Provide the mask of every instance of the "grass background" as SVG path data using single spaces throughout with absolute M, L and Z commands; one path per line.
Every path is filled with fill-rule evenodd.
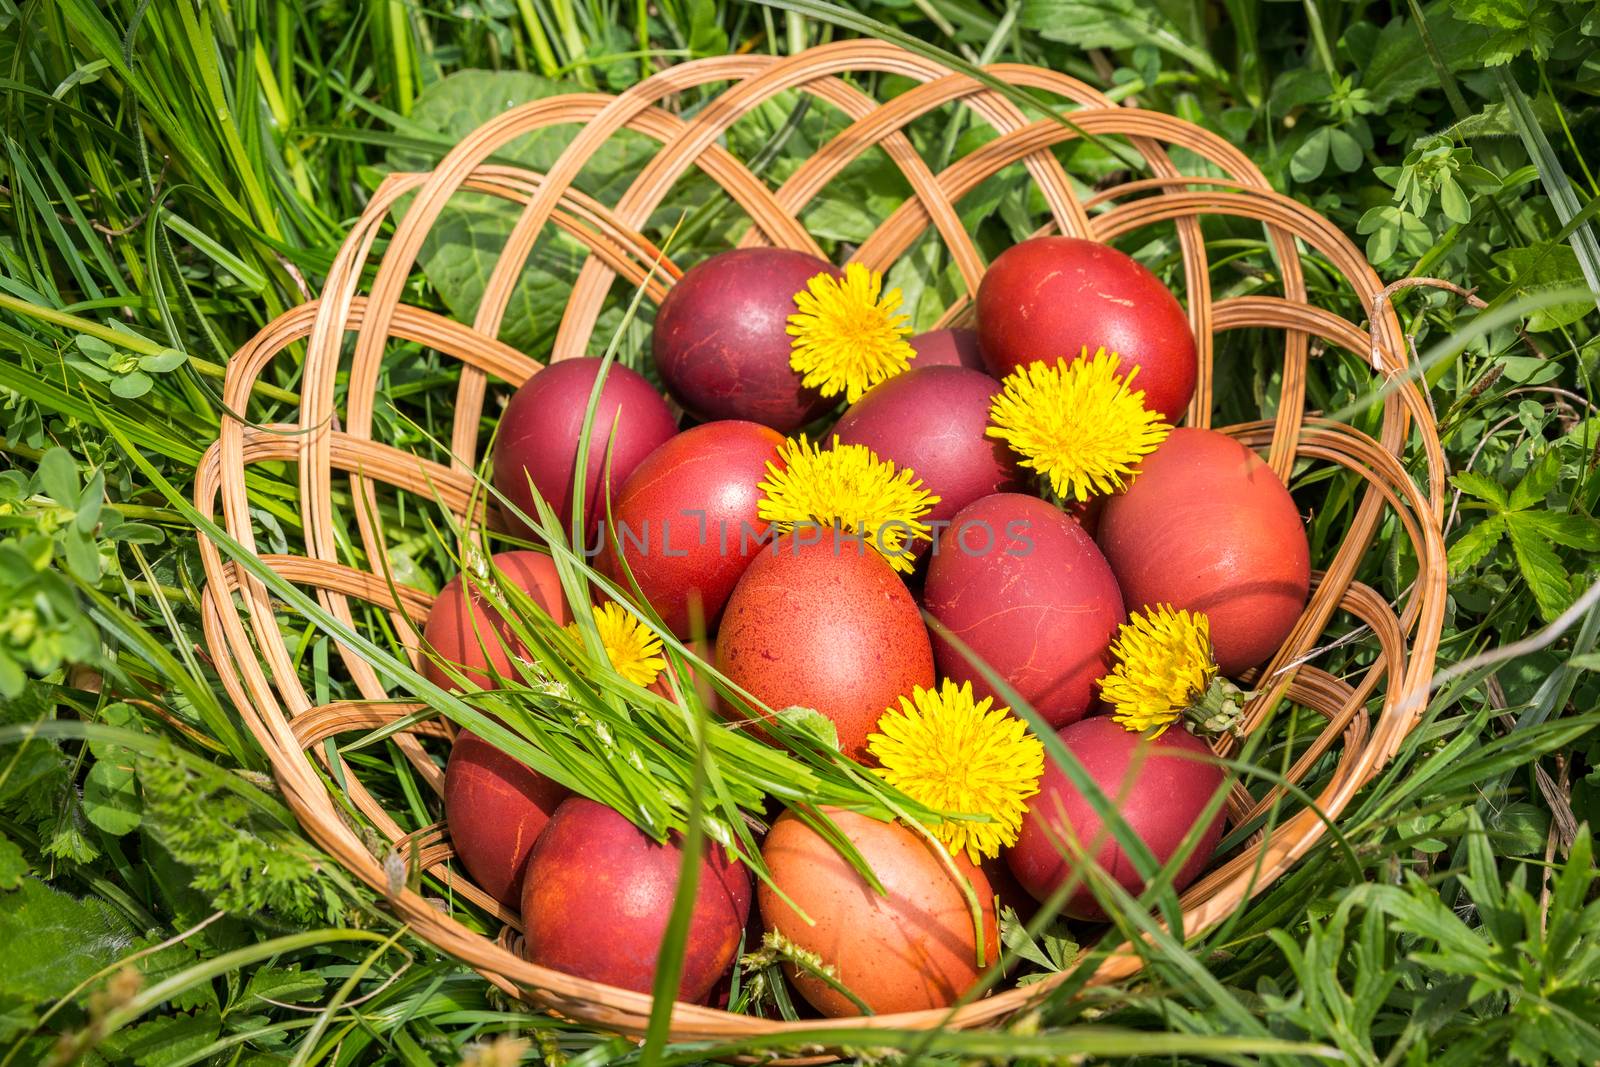
M 1242 146 L 1278 187 L 1312 204 L 1357 239 L 1386 280 L 1434 275 L 1460 287 L 1398 296 L 1402 320 L 1423 356 L 1455 484 L 1448 510 L 1455 580 L 1440 667 L 1489 656 L 1443 686 L 1397 762 L 1340 820 L 1340 833 L 1212 936 L 1157 946 L 1137 983 L 1057 999 L 1002 1034 L 876 1035 L 872 1045 L 933 1059 L 1347 1060 L 1362 1063 L 1595 1062 L 1600 1056 L 1600 923 L 1589 831 L 1597 796 L 1597 425 L 1591 400 L 1600 349 L 1594 160 L 1600 10 L 1546 0 L 1392 4 L 1170 0 L 920 0 L 862 5 L 500 0 L 355 2 L 0 0 L 0 947 L 0 1062 L 323 1064 L 699 1059 L 707 1049 L 636 1046 L 518 1012 L 461 968 L 394 927 L 371 894 L 343 879 L 298 833 L 199 650 L 196 534 L 116 438 L 184 492 L 222 414 L 217 392 L 228 356 L 265 321 L 313 294 L 346 228 L 386 169 L 422 166 L 506 101 L 577 89 L 620 90 L 666 64 L 731 50 L 787 51 L 846 35 L 902 32 L 973 62 L 1030 61 L 1072 73 L 1122 99 L 1198 122 Z M 406 299 L 457 313 L 471 306 L 500 218 L 467 210 L 429 251 Z M 451 372 L 418 350 L 386 371 L 378 418 L 394 443 L 425 452 Z M 904 193 L 889 169 L 867 162 L 830 187 L 804 221 L 837 252 Z M 832 129 L 829 116 L 774 106 L 735 128 L 729 146 L 775 181 Z M 503 335 L 536 355 L 548 341 L 572 250 L 555 243 L 537 253 Z M 989 256 L 1040 221 L 1022 181 L 995 180 L 961 208 Z M 1218 402 L 1224 419 L 1257 413 L 1271 389 L 1271 348 L 1241 336 L 1222 349 L 1238 370 Z M 739 222 L 692 182 L 652 225 L 661 232 L 688 211 L 682 254 L 720 246 Z M 389 515 L 397 578 L 434 588 L 451 566 L 423 520 Z M 1219 294 L 1264 287 L 1258 233 L 1207 230 Z M 263 471 L 253 489 L 263 544 L 296 537 L 293 472 Z M 953 295 L 949 263 L 923 248 L 894 277 L 924 320 Z M 377 747 L 360 757 L 421 826 L 435 817 L 399 758 Z M 1332 355 L 1316 365 L 1311 396 L 1327 410 L 1360 398 L 1364 379 Z M 309 627 L 292 635 L 309 674 L 335 696 L 344 684 L 325 636 Z M 1406 552 L 1386 539 L 1363 578 L 1397 597 L 1408 579 Z M 614 197 L 644 148 L 623 143 L 586 190 Z M 293 405 L 294 365 L 286 360 L 258 396 L 255 417 Z M 1067 163 L 1087 183 L 1117 173 L 1115 157 L 1078 145 Z M 1313 296 L 1360 322 L 1364 312 L 1311 262 Z M 968 151 L 979 133 L 917 130 L 928 155 Z M 1314 546 L 1338 534 L 1337 507 L 1313 521 Z M 514 147 L 535 165 L 560 148 L 549 138 Z M 628 326 L 621 358 L 637 361 L 645 328 Z M 1170 250 L 1157 241 L 1135 250 L 1170 272 Z M 1334 651 L 1329 670 L 1361 667 L 1357 648 Z

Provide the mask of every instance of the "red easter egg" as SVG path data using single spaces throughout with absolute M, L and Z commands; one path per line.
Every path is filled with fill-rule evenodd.
M 913 368 L 872 388 L 840 418 L 833 431 L 842 444 L 864 444 L 879 457 L 914 471 L 927 490 L 940 498 L 923 521 L 934 524 L 935 532 L 960 509 L 978 498 L 1017 487 L 1020 479 L 1013 455 L 1003 442 L 985 437 L 991 399 L 1001 386 L 987 374 L 962 367 L 940 365 L 920 367 L 913 363 Z
M 788 317 L 797 310 L 794 298 L 818 273 L 843 274 L 824 260 L 801 252 L 772 248 L 748 248 L 723 252 L 693 266 L 673 285 L 658 310 L 652 340 L 654 355 L 663 383 L 684 408 L 703 420 L 749 420 L 790 434 L 832 406 L 819 392 L 801 385 L 802 376 L 789 365 L 793 340 L 787 332 Z
M 651 453 L 635 470 L 617 494 L 613 507 L 613 522 L 622 557 L 645 598 L 676 636 L 688 638 L 696 614 L 704 632 L 714 632 L 726 602 L 750 559 L 759 551 L 768 525 L 756 516 L 762 493 L 756 486 L 767 475 L 767 462 L 776 462 L 783 436 L 753 421 L 718 421 L 697 426 L 675 436 Z M 610 540 L 601 555 L 601 568 L 625 592 L 632 591 Z
M 533 963 L 587 979 L 643 993 L 652 992 L 658 954 L 671 915 L 682 862 L 682 848 L 676 835 L 665 844 L 655 842 L 612 808 L 575 795 L 558 807 L 528 860 L 522 898 L 526 956 Z M 701 862 L 692 917 L 689 926 L 678 999 L 702 1002 L 733 963 L 750 910 L 751 888 L 748 872 L 720 846 L 708 840 Z
M 531 520 L 539 519 L 530 482 L 558 516 L 564 530 L 569 530 L 579 441 L 589 400 L 602 361 L 591 357 L 556 362 L 536 374 L 514 393 L 501 418 L 494 454 L 493 479 L 495 488 Z M 605 501 L 600 495 L 609 457 L 608 496 L 616 490 L 644 457 L 677 432 L 676 422 L 664 399 L 641 374 L 614 363 L 607 372 L 591 429 L 584 497 L 589 530 L 605 515 Z M 531 537 L 534 531 L 507 510 L 506 518 L 513 531 Z
M 879 821 L 854 811 L 827 807 L 825 813 L 866 862 L 884 889 L 880 893 L 845 860 L 827 839 L 788 810 L 775 821 L 762 850 L 772 880 L 757 887 L 762 923 L 833 968 L 837 979 L 878 1015 L 949 1007 L 979 979 L 977 932 L 958 877 L 969 882 L 981 908 L 986 966 L 997 961 L 999 947 L 993 893 L 982 870 L 962 855 L 951 857 L 941 847 L 899 823 Z M 815 1008 L 827 1017 L 858 1016 L 862 1009 L 827 982 L 791 966 L 785 966 L 792 985 Z
M 910 337 L 909 342 L 916 353 L 911 365 L 912 369 L 938 365 L 959 366 L 986 372 L 976 331 L 970 328 L 952 327 L 929 331 Z
M 1292 497 L 1274 472 L 1253 452 L 1225 434 L 1199 428 L 1179 428 L 1142 461 L 1128 490 L 1107 498 L 1096 535 L 1131 610 L 1162 604 L 1207 614 L 1217 662 L 1224 674 L 1234 676 L 1274 655 L 1306 607 L 1311 566 L 1305 529 Z
M 508 907 L 518 907 L 526 858 L 557 807 L 571 792 L 470 732 L 458 733 L 445 769 L 444 806 L 452 846 L 476 885 Z
M 1019 494 L 996 494 L 979 499 L 957 513 L 939 539 L 930 562 L 924 592 L 925 610 L 1055 727 L 1078 720 L 1089 710 L 1097 695 L 1093 684 L 1107 671 L 1109 645 L 1124 618 L 1123 601 L 1110 567 L 1079 524 L 1045 501 Z M 934 629 L 934 653 L 941 674 L 958 682 L 971 681 L 975 695 L 994 697 L 1000 705 L 1010 703 L 986 681 L 975 662 Z
M 1224 780 L 1224 770 L 1215 763 L 1174 753 L 1210 754 L 1209 746 L 1177 724 L 1152 741 L 1104 716 L 1095 716 L 1065 727 L 1057 734 L 1133 831 L 1161 864 L 1172 858 Z M 1017 843 L 1004 854 L 1011 870 L 1023 887 L 1040 902 L 1050 896 L 1082 863 L 1081 856 L 1088 855 L 1130 893 L 1138 895 L 1146 884 L 1091 804 L 1053 760 L 1047 762 L 1039 793 L 1030 800 Z M 1224 818 L 1219 812 L 1179 871 L 1173 886 L 1181 892 L 1208 866 L 1223 832 Z M 1062 909 L 1071 917 L 1096 921 L 1106 917 L 1087 884 L 1081 881 Z M 1069 860 L 1057 846 L 1063 844 L 1081 858 Z
M 1152 273 L 1127 255 L 1097 242 L 1060 235 L 1031 238 L 1004 251 L 991 263 L 980 284 L 976 302 L 980 345 L 989 371 L 1002 378 L 1017 367 L 1038 361 L 1077 360 L 1086 346 L 1091 356 L 1100 346 L 1119 355 L 1121 368 L 1139 367 L 1132 387 L 1145 392 L 1145 404 L 1173 423 L 1182 418 L 1194 392 L 1197 378 L 1196 346 L 1189 323 L 1178 300 Z
M 835 723 L 842 753 L 858 760 L 869 759 L 865 741 L 884 712 L 915 686 L 934 686 L 933 654 L 917 605 L 891 566 L 870 547 L 814 529 L 781 536 L 750 563 L 728 602 L 716 642 L 716 665 L 723 674 L 776 712 L 792 705 L 814 708 Z
M 523 654 L 523 649 L 509 625 L 495 609 L 486 604 L 475 586 L 470 599 L 463 594 L 462 579 L 459 575 L 446 584 L 435 600 L 423 630 L 423 644 L 435 654 L 421 658 L 421 671 L 432 683 L 446 689 L 458 688 L 436 660 L 454 663 L 477 688 L 493 688 L 490 669 L 503 680 L 521 678 L 511 663 L 510 654 Z M 562 626 L 571 621 L 555 565 L 547 555 L 530 549 L 497 553 L 490 559 L 505 581 L 513 583 Z

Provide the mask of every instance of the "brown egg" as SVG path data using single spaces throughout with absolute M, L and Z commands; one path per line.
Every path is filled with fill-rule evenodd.
M 458 666 L 477 688 L 492 688 L 489 668 L 502 679 L 516 679 L 520 677 L 511 664 L 510 653 L 525 654 L 508 623 L 474 590 L 470 600 L 462 593 L 462 578 L 458 575 L 441 590 L 431 609 L 423 631 L 423 642 L 438 658 Z M 555 565 L 547 555 L 530 549 L 497 553 L 491 558 L 495 568 L 545 610 L 557 624 L 564 625 L 571 621 Z M 421 663 L 422 674 L 441 688 L 457 688 L 433 658 L 424 656 Z
M 518 907 L 526 859 L 558 805 L 570 795 L 570 791 L 470 732 L 462 731 L 455 740 L 445 770 L 444 809 L 453 849 L 476 885 L 508 907 Z
M 886 892 L 879 895 L 824 838 L 788 811 L 775 822 L 762 849 L 774 885 L 761 884 L 756 892 L 763 923 L 835 968 L 840 981 L 877 1014 L 936 1009 L 953 1004 L 999 957 L 992 889 L 981 870 L 962 857 L 952 857 L 956 870 L 971 883 L 983 913 L 984 965 L 978 963 L 974 923 L 963 892 L 931 842 L 898 823 L 881 822 L 855 812 L 824 809 L 872 870 Z M 849 999 L 818 978 L 787 969 L 792 984 L 813 1007 L 828 1017 L 855 1016 L 861 1010 Z M 772 886 L 782 890 L 800 911 L 779 897 Z
M 522 899 L 526 956 L 534 963 L 577 976 L 644 993 L 651 992 L 663 936 L 671 917 L 683 856 L 678 840 L 657 844 L 614 809 L 576 795 L 561 804 L 528 860 Z M 678 993 L 680 1000 L 703 1001 L 734 961 L 750 908 L 750 879 L 746 870 L 718 845 L 709 841 L 702 857 Z
M 1019 494 L 997 494 L 976 500 L 956 515 L 938 542 L 930 564 L 924 593 L 926 610 L 1056 728 L 1079 719 L 1089 710 L 1097 694 L 1093 684 L 1106 672 L 1109 646 L 1124 615 L 1122 598 L 1110 566 L 1079 524 L 1045 501 Z M 958 681 L 971 681 L 975 693 L 1009 703 L 987 682 L 975 661 L 946 639 L 935 637 L 934 646 L 940 673 Z
M 915 601 L 889 564 L 870 547 L 812 529 L 778 537 L 751 562 L 727 603 L 716 647 L 717 669 L 776 712 L 794 704 L 816 709 L 835 723 L 842 753 L 860 761 L 867 759 L 866 739 L 885 710 L 917 686 L 930 687 L 935 683 L 932 649 Z

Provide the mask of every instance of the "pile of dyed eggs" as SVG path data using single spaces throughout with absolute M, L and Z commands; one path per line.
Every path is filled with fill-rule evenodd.
M 672 286 L 654 321 L 653 367 L 666 392 L 622 365 L 605 368 L 582 471 L 578 445 L 602 361 L 576 358 L 539 371 L 509 401 L 497 432 L 493 475 L 508 527 L 534 547 L 496 555 L 497 571 L 561 626 L 572 618 L 538 529 L 536 495 L 585 546 L 627 618 L 646 617 L 705 654 L 717 675 L 715 703 L 731 729 L 756 729 L 778 709 L 811 708 L 831 722 L 840 753 L 948 820 L 929 833 L 846 810 L 824 810 L 882 883 L 877 892 L 801 814 L 774 806 L 762 845 L 763 881 L 713 844 L 702 860 L 679 997 L 703 1003 L 733 967 L 740 944 L 778 943 L 816 964 L 786 968 L 793 989 L 824 1016 L 939 1008 L 959 998 L 997 956 L 996 899 L 1022 910 L 1054 896 L 1077 921 L 1104 921 L 1107 892 L 1139 893 L 1145 883 L 1094 805 L 1045 752 L 1040 723 L 1051 730 L 1161 864 L 1198 828 L 1197 843 L 1172 882 L 1182 890 L 1209 865 L 1221 836 L 1223 775 L 1205 734 L 1234 728 L 1245 682 L 1281 648 L 1307 604 L 1310 562 L 1303 522 L 1283 482 L 1257 455 L 1223 433 L 1179 426 L 1194 399 L 1197 361 L 1192 330 L 1176 297 L 1134 259 L 1093 241 L 1041 236 L 1008 249 L 991 264 L 976 295 L 975 327 L 910 335 L 879 275 L 792 251 L 741 248 L 694 265 Z M 445 802 L 453 849 L 476 884 L 523 918 L 525 954 L 540 965 L 625 988 L 649 992 L 680 869 L 678 842 L 655 843 L 619 812 L 566 791 L 469 732 L 461 734 L 447 764 Z M 517 640 L 503 620 L 455 581 L 439 595 L 424 634 L 434 682 L 486 686 L 509 676 Z M 657 660 L 615 665 L 630 681 L 662 691 Z M 570 513 L 580 478 L 586 514 Z M 971 894 L 987 918 L 973 922 Z

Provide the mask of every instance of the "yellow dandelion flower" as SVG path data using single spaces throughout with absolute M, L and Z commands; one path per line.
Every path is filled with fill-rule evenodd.
M 1131 731 L 1159 736 L 1174 722 L 1189 716 L 1205 733 L 1230 730 L 1238 716 L 1240 691 L 1221 677 L 1214 659 L 1207 616 L 1161 604 L 1131 615 L 1127 623 L 1122 624 L 1110 650 L 1116 664 L 1100 682 L 1102 696 L 1112 707 L 1113 719 Z
M 899 288 L 882 293 L 882 275 L 855 262 L 846 266 L 843 280 L 822 272 L 807 281 L 807 288 L 794 296 L 798 311 L 788 317 L 787 333 L 793 338 L 790 366 L 803 375 L 802 383 L 830 397 L 844 393 L 847 403 L 853 403 L 871 387 L 906 370 L 915 353 L 906 338 L 912 332 L 906 315 L 896 313 L 902 300 Z
M 654 683 L 668 664 L 662 656 L 662 641 L 647 628 L 640 619 L 613 601 L 593 606 L 594 618 L 600 641 L 613 668 L 624 678 L 642 687 L 647 687 Z M 582 640 L 577 622 L 568 625 L 567 630 L 576 640 Z
M 787 440 L 779 452 L 781 463 L 767 463 L 767 477 L 757 485 L 764 495 L 758 506 L 758 516 L 780 534 L 812 523 L 851 534 L 880 553 L 897 570 L 908 572 L 914 567 L 909 545 L 917 539 L 931 540 L 932 528 L 920 520 L 940 499 L 926 491 L 910 469 L 897 470 L 894 463 L 879 459 L 865 444 L 842 445 L 835 437 L 832 449 L 822 450 L 803 435 Z
M 880 775 L 893 786 L 924 805 L 954 814 L 933 831 L 956 855 L 964 851 L 972 862 L 998 855 L 1001 848 L 1015 843 L 1029 798 L 1037 793 L 1044 766 L 1044 746 L 1008 708 L 993 708 L 991 697 L 975 702 L 970 682 L 959 685 L 946 678 L 937 691 L 914 686 L 911 697 L 900 697 L 900 709 L 888 709 L 878 722 L 879 732 L 868 736 L 868 749 L 881 763 Z M 988 816 L 986 822 L 956 816 Z
M 1143 405 L 1144 392 L 1130 388 L 1138 368 L 1132 368 L 1124 378 L 1116 376 L 1120 357 L 1101 348 L 1090 358 L 1086 346 L 1080 359 L 1069 362 L 1059 358 L 1053 366 L 1039 361 L 1016 369 L 1004 379 L 1002 389 L 992 402 L 987 436 L 1001 440 L 1022 456 L 1021 463 L 1045 476 L 1056 496 L 1084 501 L 1091 496 L 1124 489 L 1141 457 L 1150 453 L 1165 439 L 1172 427 Z

